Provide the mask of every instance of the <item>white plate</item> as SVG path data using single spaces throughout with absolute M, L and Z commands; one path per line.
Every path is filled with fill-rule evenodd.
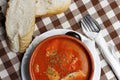
M 64 29 L 56 29 L 54 30 L 48 31 L 36 37 L 29 46 L 26 51 L 23 57 L 21 65 L 21 76 L 22 80 L 30 80 L 29 71 L 29 61 L 32 53 L 34 49 L 40 42 L 48 37 L 59 34 L 65 34 L 67 32 L 72 30 Z M 92 55 L 94 59 L 95 66 L 95 70 L 93 78 L 93 80 L 99 80 L 100 78 L 101 69 L 99 55 L 98 57 L 98 52 L 96 52 L 96 50 L 92 52 Z M 88 39 L 86 37 L 81 34 L 77 32 L 81 37 L 81 38 Z M 90 50 L 91 47 L 87 45 L 86 45 Z

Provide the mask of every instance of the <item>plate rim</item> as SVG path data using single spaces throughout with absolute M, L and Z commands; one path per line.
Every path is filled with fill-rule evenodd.
M 28 61 L 29 61 L 32 54 L 32 52 L 28 52 L 28 51 L 33 51 L 35 47 L 38 45 L 39 42 L 40 42 L 48 37 L 53 36 L 53 35 L 57 35 L 57 34 L 65 34 L 63 32 L 74 31 L 74 32 L 77 32 L 81 36 L 82 35 L 83 38 L 83 35 L 80 33 L 77 32 L 78 32 L 70 29 L 53 29 L 53 30 L 49 30 L 49 31 L 47 31 L 39 35 L 40 35 L 35 37 L 34 39 L 26 50 L 26 52 L 24 53 L 24 56 L 23 55 L 22 62 L 21 62 L 21 72 L 20 73 L 21 73 L 21 78 L 22 78 L 22 80 L 27 80 L 30 79 L 30 76 L 28 72 L 28 76 L 27 76 L 27 79 L 25 79 L 25 71 L 24 71 L 24 66 L 26 66 L 23 64 L 28 63 L 29 64 L 29 62 L 26 61 L 24 61 L 27 60 L 29 58 L 29 60 Z M 97 78 L 97 80 L 99 80 L 100 79 L 101 68 L 99 67 L 100 69 L 99 68 L 100 72 L 98 73 L 99 74 L 99 77 L 97 76 L 97 77 L 94 76 L 96 74 L 94 73 L 94 75 L 93 75 L 93 80 L 96 80 L 96 78 Z M 41 40 L 39 40 L 39 42 L 37 44 L 34 44 L 35 40 L 37 40 L 39 37 L 42 37 Z M 93 57 L 93 60 L 94 60 L 94 64 L 96 62 L 96 60 L 94 60 L 95 58 Z M 100 64 L 100 59 L 99 58 L 97 64 L 99 63 Z M 49 34 L 50 36 L 48 36 L 44 34 Z M 59 32 L 59 33 L 54 34 L 55 32 Z M 49 33 L 53 33 L 51 35 Z M 92 56 L 93 56 L 93 53 Z M 96 66 L 95 67 L 96 68 Z M 44 37 L 43 37 L 44 36 Z M 84 42 L 83 42 L 84 43 Z M 35 46 L 36 45 L 36 46 Z M 99 56 L 98 56 L 99 57 Z M 95 65 L 95 64 L 94 65 Z M 28 66 L 28 65 L 27 65 Z M 29 72 L 29 71 L 28 71 Z M 95 77 L 95 78 L 94 77 Z

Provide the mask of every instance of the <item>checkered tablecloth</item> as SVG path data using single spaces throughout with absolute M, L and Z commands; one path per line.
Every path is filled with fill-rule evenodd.
M 61 28 L 67 29 L 71 29 L 79 32 L 82 33 L 82 31 L 78 23 L 79 23 L 80 19 L 87 14 L 90 14 L 100 25 L 102 29 L 102 33 L 107 43 L 110 43 L 114 45 L 116 51 L 116 55 L 120 58 L 120 21 L 120 1 L 118 0 L 72 0 L 72 2 L 68 10 L 63 13 L 56 15 L 48 17 L 36 18 L 36 23 L 37 27 L 35 27 L 35 31 L 33 37 L 33 38 L 49 30 L 54 29 L 63 29 Z M 22 58 L 24 54 L 18 53 L 14 53 L 10 51 L 6 43 L 5 28 L 1 26 L 0 27 L 0 80 L 21 80 L 20 69 Z M 99 55 L 101 62 L 101 73 L 100 80 L 117 80 L 113 72 L 101 54 L 99 54 Z

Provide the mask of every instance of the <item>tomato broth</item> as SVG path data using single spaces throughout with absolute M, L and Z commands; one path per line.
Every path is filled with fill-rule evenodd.
M 93 71 L 92 64 L 91 56 L 89 51 L 82 42 L 72 37 L 63 35 L 56 35 L 58 36 L 51 37 L 46 39 L 39 44 L 34 51 L 30 61 L 30 75 L 32 80 L 86 80 L 90 79 L 91 72 Z

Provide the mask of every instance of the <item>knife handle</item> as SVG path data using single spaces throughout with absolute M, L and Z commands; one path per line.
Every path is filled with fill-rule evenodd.
M 106 42 L 101 33 L 98 33 L 98 35 L 95 39 L 96 43 L 100 49 L 103 56 L 108 63 L 111 67 L 113 71 L 118 79 L 119 80 L 120 80 L 120 65 L 118 61 L 114 58 L 107 45 Z

